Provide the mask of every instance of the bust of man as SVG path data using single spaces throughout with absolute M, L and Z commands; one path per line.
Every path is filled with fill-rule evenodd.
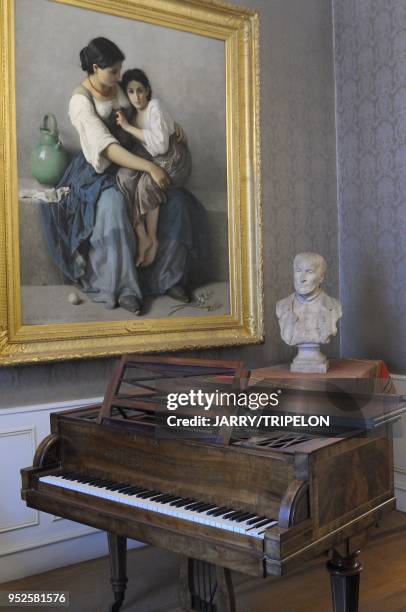
M 339 301 L 328 296 L 321 288 L 326 273 L 326 262 L 321 255 L 309 252 L 297 254 L 294 260 L 293 267 L 295 292 L 276 303 L 276 312 L 279 322 L 282 339 L 290 346 L 299 346 L 299 353 L 291 367 L 291 371 L 314 371 L 318 372 L 327 371 L 327 359 L 319 352 L 318 345 L 328 343 L 331 337 L 337 333 L 337 321 L 342 315 L 341 305 Z M 311 369 L 311 362 L 318 369 Z

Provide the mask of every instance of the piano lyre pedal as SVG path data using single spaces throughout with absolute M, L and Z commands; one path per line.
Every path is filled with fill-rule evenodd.
M 394 509 L 392 446 L 390 427 L 385 419 L 363 436 L 347 429 L 345 435 L 332 437 L 300 431 L 258 431 L 251 435 L 231 428 L 189 430 L 187 437 L 165 425 L 168 413 L 165 401 L 168 393 L 190 389 L 242 391 L 247 387 L 249 372 L 238 362 L 127 356 L 120 360 L 101 406 L 84 407 L 51 415 L 51 434 L 38 446 L 32 467 L 22 470 L 22 496 L 28 506 L 107 531 L 110 551 L 111 579 L 115 600 L 111 610 L 116 612 L 123 602 L 126 584 L 126 538 L 131 538 L 181 554 L 180 599 L 183 609 L 210 612 L 232 612 L 237 610 L 229 570 L 235 570 L 255 577 L 280 576 L 298 568 L 307 560 L 329 550 L 334 612 L 356 612 L 358 604 L 358 586 L 361 567 L 357 556 L 370 528 L 387 512 Z M 188 406 L 189 415 L 203 410 Z

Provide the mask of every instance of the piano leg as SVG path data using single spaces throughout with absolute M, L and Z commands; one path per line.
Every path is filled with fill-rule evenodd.
M 114 595 L 115 601 L 111 608 L 111 612 L 118 612 L 124 600 L 126 586 L 128 579 L 126 575 L 126 556 L 127 550 L 126 537 L 109 532 L 107 532 L 110 557 L 111 583 Z
M 179 596 L 182 608 L 187 612 L 197 611 L 204 612 L 236 612 L 235 600 L 230 570 L 226 568 L 201 561 L 184 556 L 182 555 L 180 565 Z
M 360 551 L 357 551 L 350 555 L 346 556 L 342 556 L 335 550 L 333 556 L 327 563 L 327 568 L 330 574 L 333 605 L 334 612 L 358 612 L 359 589 L 360 573 L 362 569 L 362 565 L 357 558 Z

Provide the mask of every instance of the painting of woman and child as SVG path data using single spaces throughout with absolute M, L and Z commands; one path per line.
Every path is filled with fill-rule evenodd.
M 139 21 L 126 19 L 48 0 L 16 0 L 16 72 L 20 202 L 20 249 L 23 323 L 32 324 L 115 320 L 227 314 L 230 310 L 228 263 L 225 51 L 223 41 Z M 30 176 L 30 152 L 39 135 L 38 128 L 47 112 L 57 117 L 60 138 L 71 160 L 54 191 L 48 191 Z

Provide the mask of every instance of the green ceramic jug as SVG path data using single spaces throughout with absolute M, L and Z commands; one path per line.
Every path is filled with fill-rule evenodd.
M 53 186 L 56 185 L 62 176 L 69 162 L 69 155 L 60 142 L 56 118 L 53 114 L 48 113 L 44 116 L 42 125 L 40 129 L 41 134 L 40 141 L 34 145 L 31 157 L 31 173 L 40 183 Z

